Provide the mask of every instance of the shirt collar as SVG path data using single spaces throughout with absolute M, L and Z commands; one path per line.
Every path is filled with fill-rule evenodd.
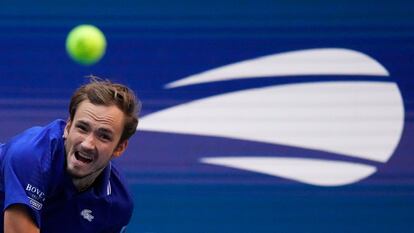
M 82 195 L 92 195 L 98 197 L 103 197 L 111 195 L 111 186 L 110 179 L 112 166 L 110 161 L 109 163 L 94 182 L 92 186 L 85 190 L 86 191 L 80 192 L 78 191 L 73 183 L 72 178 L 66 171 L 65 181 L 66 185 L 63 187 L 68 198 L 75 196 Z

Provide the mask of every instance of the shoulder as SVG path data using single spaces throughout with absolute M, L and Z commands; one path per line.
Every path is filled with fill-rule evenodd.
M 2 156 L 0 157 L 2 178 L 0 181 L 0 189 L 5 193 L 4 208 L 16 204 L 22 204 L 30 207 L 32 217 L 35 219 L 37 224 L 40 225 L 40 211 L 46 199 L 51 184 L 50 180 L 56 177 L 52 172 L 53 164 L 57 164 L 55 157 L 61 158 L 64 153 L 63 144 L 63 140 L 61 136 L 64 122 L 59 120 L 51 123 L 43 127 L 33 127 L 14 137 L 2 147 Z
M 19 134 L 14 137 L 7 143 L 8 151 L 13 150 L 13 151 L 32 150 L 38 147 L 44 148 L 44 146 L 48 146 L 51 142 L 55 142 L 62 137 L 65 124 L 64 120 L 56 120 L 45 126 L 37 126 L 30 128 Z
M 45 126 L 40 127 L 39 126 L 30 128 L 13 138 L 7 143 L 6 142 L 3 158 L 5 163 L 18 163 L 20 167 L 33 167 L 34 164 L 43 163 L 47 164 L 50 163 L 51 157 L 57 150 L 62 150 L 63 142 L 62 136 L 65 123 L 63 120 L 56 120 Z

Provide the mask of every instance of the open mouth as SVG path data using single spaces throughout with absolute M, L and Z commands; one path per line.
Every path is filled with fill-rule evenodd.
M 91 158 L 88 156 L 84 154 L 77 151 L 77 152 L 74 153 L 76 159 L 84 163 L 90 163 L 92 162 L 92 158 Z

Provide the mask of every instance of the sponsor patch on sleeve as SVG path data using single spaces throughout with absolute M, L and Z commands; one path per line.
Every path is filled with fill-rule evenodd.
M 26 193 L 28 196 L 29 202 L 32 208 L 36 209 L 37 210 L 41 210 L 43 206 L 43 204 L 42 204 L 45 200 L 45 194 L 42 190 L 35 186 L 31 184 L 27 184 L 25 189 Z

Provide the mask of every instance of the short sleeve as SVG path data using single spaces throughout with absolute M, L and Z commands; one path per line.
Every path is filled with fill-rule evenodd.
M 33 219 L 40 229 L 41 223 L 41 212 L 46 199 L 46 193 L 48 181 L 48 166 L 51 152 L 50 149 L 50 140 L 48 143 L 41 140 L 31 141 L 26 141 L 27 145 L 18 144 L 12 144 L 8 149 L 5 155 L 3 166 L 5 199 L 4 200 L 4 211 L 10 206 L 16 204 L 21 204 L 27 206 L 31 214 Z

